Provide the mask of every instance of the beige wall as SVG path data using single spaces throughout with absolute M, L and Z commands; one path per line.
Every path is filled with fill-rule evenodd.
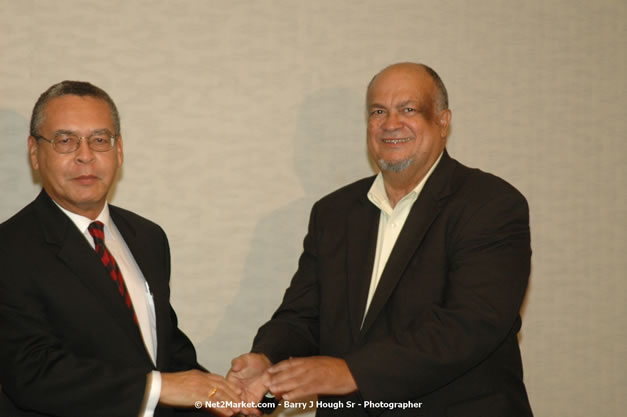
M 0 0 L 0 222 L 34 198 L 40 187 L 33 182 L 26 158 L 27 124 L 34 100 L 47 86 L 64 79 L 89 80 L 107 90 L 118 103 L 122 116 L 126 160 L 122 179 L 111 201 L 159 222 L 170 235 L 173 259 L 173 301 L 183 327 L 198 347 L 201 362 L 216 372 L 225 372 L 232 357 L 248 349 L 256 328 L 274 311 L 295 267 L 311 204 L 327 192 L 372 172 L 365 155 L 363 105 L 365 86 L 373 74 L 388 63 L 407 60 L 426 62 L 438 70 L 450 90 L 454 126 L 448 150 L 463 163 L 496 173 L 516 185 L 530 201 L 533 245 L 533 274 L 524 312 L 521 339 L 527 385 L 536 416 L 559 417 L 619 416 L 627 410 L 627 325 L 626 321 L 627 223 L 627 136 L 627 6 L 624 0 L 432 1 L 373 0 L 261 1 L 66 1 Z

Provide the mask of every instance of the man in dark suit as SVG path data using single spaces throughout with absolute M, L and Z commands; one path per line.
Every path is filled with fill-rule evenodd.
M 115 105 L 106 92 L 86 82 L 65 81 L 53 86 L 41 95 L 33 111 L 28 147 L 32 168 L 39 173 L 43 189 L 35 200 L 0 226 L 0 416 L 165 416 L 177 414 L 176 408 L 192 408 L 195 401 L 239 401 L 239 389 L 220 376 L 208 373 L 197 363 L 195 351 L 190 341 L 177 326 L 177 319 L 169 301 L 170 254 L 166 235 L 159 226 L 135 214 L 107 203 L 107 196 L 123 160 L 119 117 Z M 222 415 L 232 415 L 235 408 L 213 410 Z
M 258 332 L 251 352 L 234 359 L 227 379 L 239 384 L 249 398 L 257 398 L 267 390 L 289 402 L 311 395 L 319 395 L 318 415 L 406 415 L 478 417 L 527 417 L 532 415 L 524 385 L 517 335 L 521 325 L 519 312 L 527 286 L 531 257 L 527 202 L 519 192 L 498 177 L 464 166 L 448 156 L 445 147 L 451 120 L 446 89 L 439 76 L 428 66 L 404 62 L 387 67 L 373 78 L 367 90 L 368 149 L 381 171 L 376 177 L 363 179 L 338 190 L 314 204 L 298 269 L 276 313 Z

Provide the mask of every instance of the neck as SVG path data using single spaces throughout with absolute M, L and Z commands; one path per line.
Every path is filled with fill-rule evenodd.
M 411 165 L 406 169 L 400 172 L 396 172 L 388 170 L 382 172 L 386 194 L 393 209 L 400 200 L 416 188 L 429 172 L 438 159 L 436 158 L 432 163 L 427 166 L 418 167 Z
M 104 210 L 105 200 L 101 203 L 94 205 L 93 204 L 87 205 L 79 205 L 71 204 L 63 200 L 59 201 L 53 198 L 53 200 L 57 205 L 66 210 L 75 214 L 85 217 L 89 218 L 91 220 L 95 220 L 100 214 Z
M 383 172 L 384 185 L 388 199 L 393 209 L 399 201 L 413 190 L 420 182 L 426 174 L 426 172 L 422 173 L 419 176 L 411 175 L 405 171 L 397 173 L 388 171 L 389 172 Z

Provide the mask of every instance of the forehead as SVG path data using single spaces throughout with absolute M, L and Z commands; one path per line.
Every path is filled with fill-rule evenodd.
M 435 87 L 433 82 L 429 75 L 422 68 L 408 67 L 393 67 L 385 70 L 376 76 L 368 90 L 367 97 L 368 104 L 384 104 L 380 101 L 397 100 L 412 100 L 422 102 L 433 97 Z
M 44 111 L 44 118 L 41 128 L 55 130 L 59 129 L 76 130 L 91 130 L 108 128 L 113 131 L 113 123 L 110 109 L 108 103 L 100 99 L 88 96 L 64 95 L 50 100 L 46 105 Z

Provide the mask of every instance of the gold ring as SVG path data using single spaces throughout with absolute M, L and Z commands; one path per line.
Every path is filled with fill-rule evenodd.
M 217 386 L 216 388 L 215 386 L 212 391 L 209 394 L 209 398 L 210 398 L 215 395 L 218 390 Z

